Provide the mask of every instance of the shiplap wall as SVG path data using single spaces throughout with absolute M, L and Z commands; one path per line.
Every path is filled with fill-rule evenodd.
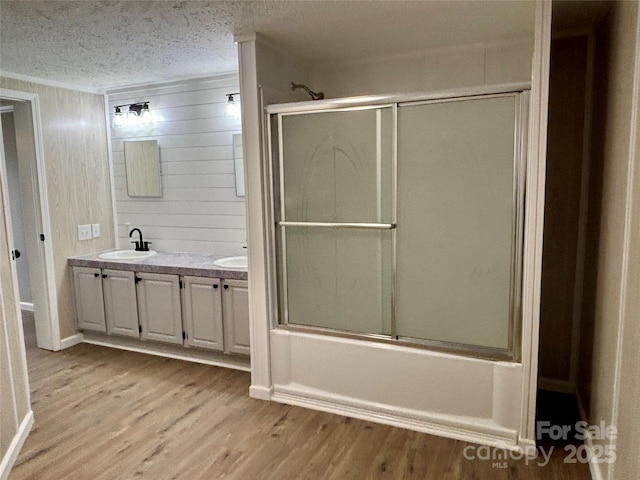
M 165 251 L 232 255 L 246 253 L 246 223 L 244 197 L 236 196 L 232 134 L 241 132 L 241 119 L 228 116 L 226 109 L 226 94 L 239 92 L 238 75 L 226 75 L 213 78 L 194 80 L 182 83 L 161 84 L 123 91 L 112 92 L 108 96 L 110 110 L 117 225 L 119 248 L 130 247 L 126 224 L 140 228 L 154 250 Z M 162 198 L 137 198 L 127 196 L 123 146 L 124 141 L 137 139 L 158 139 L 160 153 L 162 192 Z M 157 120 L 153 124 L 144 126 L 114 126 L 113 121 L 114 106 L 148 100 Z

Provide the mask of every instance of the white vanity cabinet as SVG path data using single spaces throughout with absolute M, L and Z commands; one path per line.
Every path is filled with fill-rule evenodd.
M 132 265 L 118 263 L 115 270 L 112 265 L 94 264 L 84 261 L 83 265 L 70 264 L 72 276 L 78 329 L 86 332 L 88 338 L 96 340 L 91 331 L 114 335 L 113 339 L 97 338 L 102 342 L 131 346 L 131 339 L 149 341 L 146 346 L 139 342 L 140 348 L 174 348 L 167 345 L 163 347 L 154 347 L 153 342 L 169 343 L 194 349 L 186 355 L 196 356 L 204 353 L 196 350 L 207 350 L 211 353 L 239 354 L 248 356 L 250 352 L 248 281 L 215 277 L 191 275 L 181 272 L 179 266 L 167 267 L 168 273 L 140 272 Z M 229 362 L 237 366 L 238 358 Z
M 73 267 L 73 279 L 77 324 L 78 328 L 84 330 L 92 330 L 102 332 L 107 332 L 104 306 L 102 281 L 100 268 L 81 267 Z
M 137 302 L 136 298 L 135 276 L 134 272 L 108 269 L 102 269 L 102 286 L 104 298 L 104 311 L 106 318 L 107 333 L 127 336 L 139 338 L 139 326 Z
M 248 282 L 243 280 L 237 280 L 225 279 L 223 282 L 223 291 L 222 296 L 223 312 L 225 335 L 225 351 L 229 353 L 250 354 L 249 303 L 248 298 Z
M 221 279 L 215 278 L 183 276 L 182 302 L 183 324 L 185 331 L 185 345 L 220 351 L 224 350 L 222 301 L 221 290 Z
M 141 328 L 140 339 L 149 340 L 178 344 L 183 344 L 183 336 L 179 276 L 175 275 L 152 273 L 136 273 L 137 299 L 139 318 Z

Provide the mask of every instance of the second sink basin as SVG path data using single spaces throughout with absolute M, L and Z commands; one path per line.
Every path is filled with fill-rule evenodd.
M 125 260 L 140 259 L 156 255 L 157 252 L 152 250 L 146 251 L 124 250 L 115 250 L 102 253 L 98 255 L 99 258 L 109 260 Z
M 240 269 L 244 270 L 248 268 L 247 256 L 234 256 L 232 257 L 227 257 L 219 259 L 214 261 L 214 265 L 221 268 L 226 269 Z

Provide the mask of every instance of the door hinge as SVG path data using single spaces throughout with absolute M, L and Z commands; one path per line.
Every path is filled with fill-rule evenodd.
M 40 239 L 41 241 L 45 241 L 45 236 L 44 234 L 40 234 Z
M 186 340 L 187 339 L 187 335 L 185 331 L 184 332 L 183 330 L 182 335 L 183 340 Z
M 142 333 L 142 327 L 143 326 L 139 325 L 139 333 Z
M 179 280 L 179 287 L 180 289 L 184 288 L 182 280 Z
M 141 278 L 136 276 L 135 279 L 135 284 L 138 284 L 141 280 Z

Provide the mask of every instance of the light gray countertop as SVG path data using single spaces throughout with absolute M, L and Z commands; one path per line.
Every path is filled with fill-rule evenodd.
M 161 252 L 149 257 L 138 259 L 120 260 L 102 259 L 97 256 L 104 252 L 100 252 L 68 258 L 68 265 L 73 266 L 134 271 L 138 272 L 155 273 L 222 278 L 240 280 L 247 280 L 248 274 L 247 270 L 223 269 L 214 265 L 214 261 L 226 257 L 221 255 Z

